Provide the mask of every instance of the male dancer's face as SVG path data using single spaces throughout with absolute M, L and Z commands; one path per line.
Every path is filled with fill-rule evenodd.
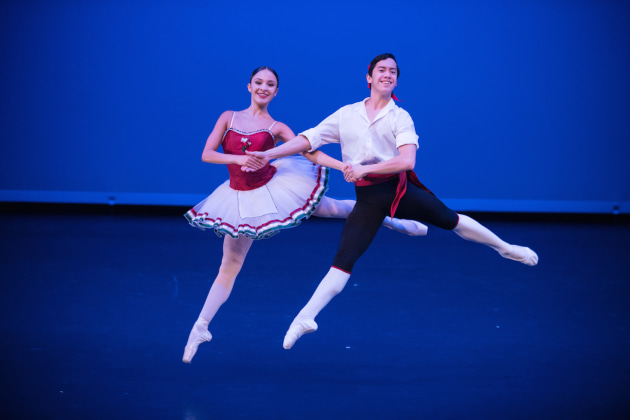
M 380 61 L 375 64 L 372 72 L 372 76 L 367 75 L 367 82 L 371 85 L 371 89 L 375 89 L 380 92 L 392 92 L 397 85 L 397 63 L 391 58 L 387 58 L 387 59 Z

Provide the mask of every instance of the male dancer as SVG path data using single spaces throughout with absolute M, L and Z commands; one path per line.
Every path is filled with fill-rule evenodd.
M 344 176 L 347 181 L 355 183 L 357 201 L 344 226 L 339 247 L 331 267 L 304 308 L 296 316 L 285 335 L 283 347 L 289 350 L 302 335 L 316 331 L 315 316 L 345 287 L 356 261 L 368 248 L 385 217 L 390 215 L 405 219 L 411 219 L 452 231 L 464 239 L 483 244 L 495 249 L 502 256 L 534 267 L 538 261 L 538 256 L 529 248 L 506 243 L 489 230 L 470 217 L 455 212 L 446 206 L 420 182 L 413 171 L 418 143 L 418 139 L 411 116 L 393 102 L 393 91 L 397 84 L 400 71 L 393 54 L 381 54 L 373 59 L 368 68 L 367 81 L 372 94 L 363 101 L 343 107 L 328 117 L 317 126 L 304 132 L 285 144 L 265 152 L 251 153 L 264 160 L 277 158 L 308 150 L 312 151 L 327 143 L 340 143 L 344 167 Z

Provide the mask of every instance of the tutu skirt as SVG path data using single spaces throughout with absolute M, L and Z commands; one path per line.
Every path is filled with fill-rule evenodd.
M 279 159 L 270 163 L 278 169 L 269 182 L 264 186 L 248 191 L 239 191 L 231 188 L 228 180 L 216 188 L 214 192 L 184 215 L 192 226 L 202 229 L 212 229 L 220 237 L 227 235 L 233 238 L 243 235 L 253 239 L 269 238 L 283 229 L 295 227 L 312 214 L 327 190 L 329 169 L 312 163 L 301 156 L 292 156 Z

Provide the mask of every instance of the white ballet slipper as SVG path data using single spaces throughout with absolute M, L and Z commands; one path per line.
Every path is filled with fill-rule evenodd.
M 515 245 L 510 245 L 508 249 L 499 251 L 500 255 L 505 258 L 514 260 L 522 263 L 529 266 L 533 266 L 537 265 L 538 261 L 538 255 L 534 251 L 527 247 Z
M 294 320 L 290 326 L 284 338 L 283 345 L 284 349 L 291 349 L 295 343 L 299 338 L 305 334 L 311 333 L 316 331 L 318 327 L 316 323 L 313 319 L 304 319 L 302 320 Z

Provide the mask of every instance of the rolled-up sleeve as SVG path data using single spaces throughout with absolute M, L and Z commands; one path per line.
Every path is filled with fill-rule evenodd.
M 340 142 L 339 126 L 340 114 L 340 109 L 328 117 L 315 127 L 298 134 L 304 137 L 309 141 L 311 148 L 309 151 L 313 151 L 326 144 L 336 143 Z
M 408 112 L 401 109 L 399 109 L 396 118 L 396 125 L 395 129 L 396 145 L 397 148 L 404 145 L 409 144 L 414 144 L 417 148 L 419 147 L 418 138 L 419 138 L 416 133 L 413 121 L 411 117 Z

